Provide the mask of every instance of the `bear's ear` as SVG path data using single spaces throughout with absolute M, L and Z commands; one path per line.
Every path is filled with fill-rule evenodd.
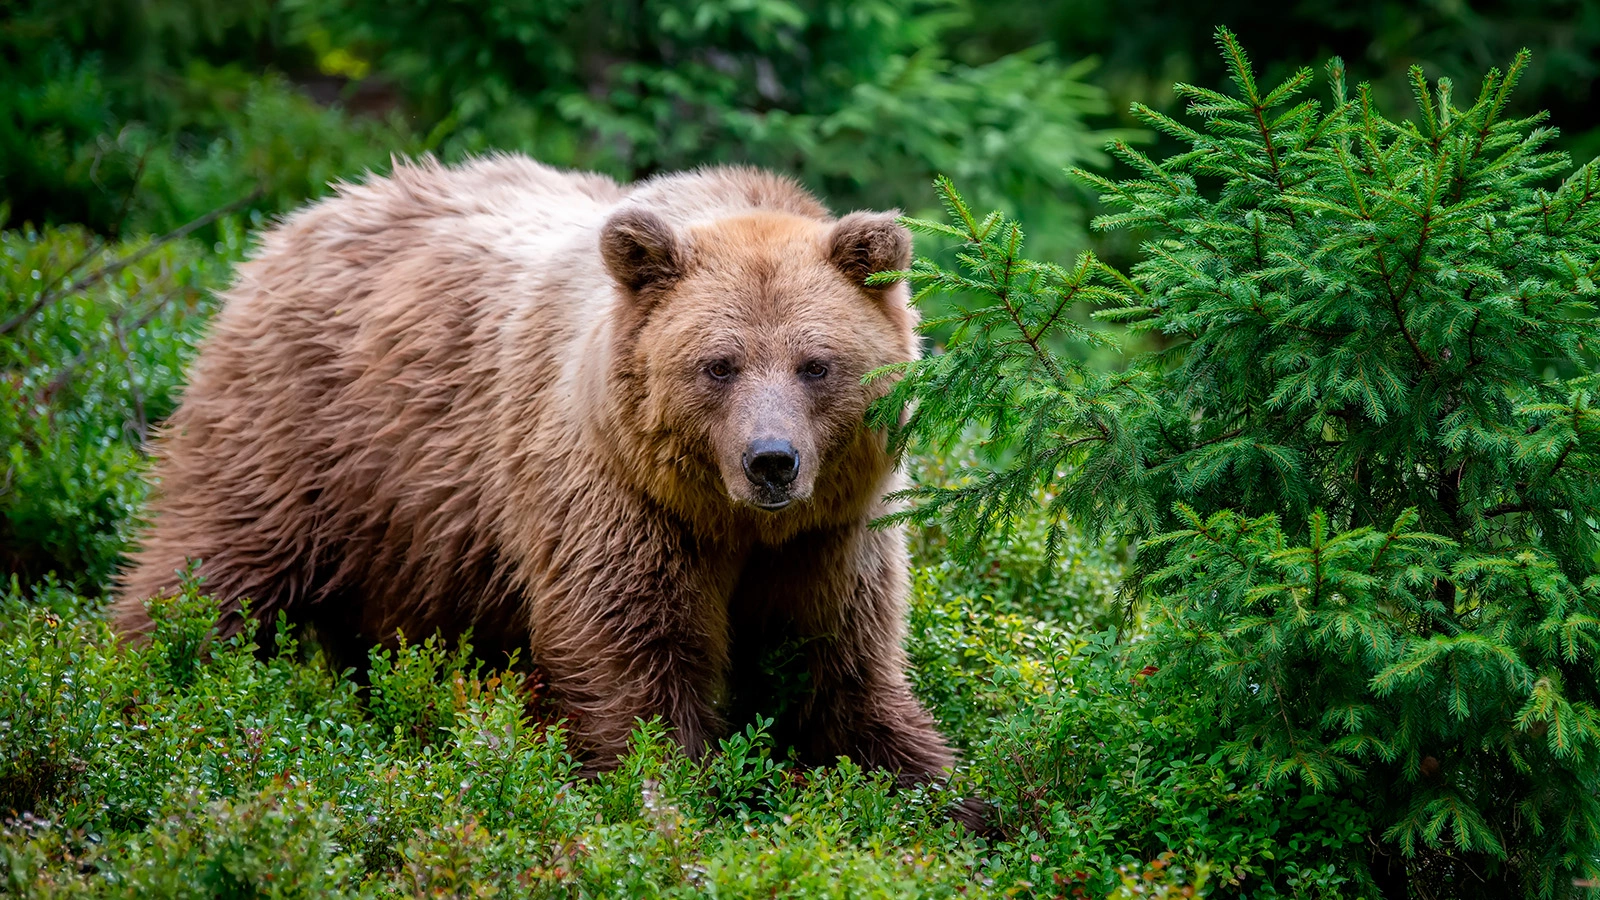
M 856 284 L 873 289 L 888 285 L 866 286 L 866 278 L 876 272 L 905 270 L 910 266 L 912 255 L 912 239 L 909 231 L 897 221 L 898 212 L 856 212 L 845 216 L 836 223 L 829 237 L 828 252 L 831 262 Z
M 641 209 L 625 209 L 614 214 L 603 226 L 600 237 L 602 258 L 613 277 L 626 289 L 636 294 L 650 289 L 668 286 L 683 276 L 688 256 L 687 249 L 671 227 L 658 215 Z

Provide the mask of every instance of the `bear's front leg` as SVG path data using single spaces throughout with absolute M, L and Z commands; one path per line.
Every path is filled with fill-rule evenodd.
M 533 660 L 544 670 L 552 693 L 566 714 L 576 744 L 593 769 L 609 769 L 624 752 L 637 720 L 659 717 L 692 759 L 702 754 L 708 742 L 726 732 L 718 709 L 727 663 L 726 583 L 730 579 L 677 536 L 631 523 L 593 532 L 608 536 L 601 546 L 574 548 L 570 556 L 558 556 L 533 599 Z
M 809 680 L 807 693 L 782 715 L 777 728 L 811 764 L 826 764 L 843 755 L 863 766 L 890 770 L 903 785 L 944 778 L 955 757 L 929 715 L 912 694 L 903 647 L 909 562 L 899 529 L 880 531 L 859 527 L 801 536 L 782 546 L 760 551 L 746 567 L 734 614 L 755 610 L 768 624 L 767 640 L 795 640 Z

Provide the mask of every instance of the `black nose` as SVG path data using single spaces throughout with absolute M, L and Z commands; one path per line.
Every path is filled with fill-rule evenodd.
M 786 486 L 795 480 L 799 467 L 799 457 L 791 443 L 781 440 L 757 440 L 749 445 L 743 457 L 743 466 L 748 479 L 755 484 L 765 486 Z

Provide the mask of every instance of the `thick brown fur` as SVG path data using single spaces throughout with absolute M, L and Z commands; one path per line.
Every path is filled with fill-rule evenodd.
M 867 371 L 917 354 L 905 285 L 865 287 L 865 275 L 909 263 L 910 238 L 888 213 L 855 213 L 838 221 L 793 182 L 751 169 L 719 168 L 662 177 L 631 186 L 500 155 L 449 169 L 427 159 L 339 191 L 265 233 L 255 259 L 243 265 L 197 358 L 183 402 L 158 437 L 151 524 L 122 579 L 114 613 L 117 627 L 136 638 L 151 627 L 143 600 L 172 591 L 187 558 L 199 558 L 205 589 L 224 603 L 223 628 L 238 629 L 240 601 L 268 620 L 281 610 L 352 655 L 374 641 L 472 628 L 479 647 L 530 650 L 584 749 L 599 766 L 616 759 L 638 717 L 661 716 L 691 755 L 727 729 L 730 710 L 780 712 L 779 731 L 811 763 L 845 755 L 913 782 L 937 777 L 953 757 L 909 689 L 902 648 L 908 565 L 901 532 L 869 529 L 896 477 L 882 436 L 863 427 L 863 412 L 880 389 L 861 385 Z M 785 508 L 772 512 L 741 464 L 749 440 L 770 434 L 792 439 L 800 465 Z M 791 649 L 801 696 L 781 712 L 762 693 L 775 647 Z

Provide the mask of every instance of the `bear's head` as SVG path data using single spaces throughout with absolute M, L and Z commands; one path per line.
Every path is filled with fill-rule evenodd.
M 680 228 L 644 208 L 616 212 L 600 233 L 602 256 L 621 293 L 617 355 L 636 404 L 628 417 L 645 442 L 650 492 L 692 515 L 729 511 L 767 534 L 821 522 L 833 514 L 854 516 L 876 499 L 892 466 L 881 436 L 864 427 L 865 409 L 885 390 L 883 384 L 863 384 L 863 376 L 878 367 L 915 358 L 915 321 L 905 284 L 868 285 L 868 275 L 910 266 L 912 239 L 891 213 L 854 213 L 834 221 L 763 210 Z

